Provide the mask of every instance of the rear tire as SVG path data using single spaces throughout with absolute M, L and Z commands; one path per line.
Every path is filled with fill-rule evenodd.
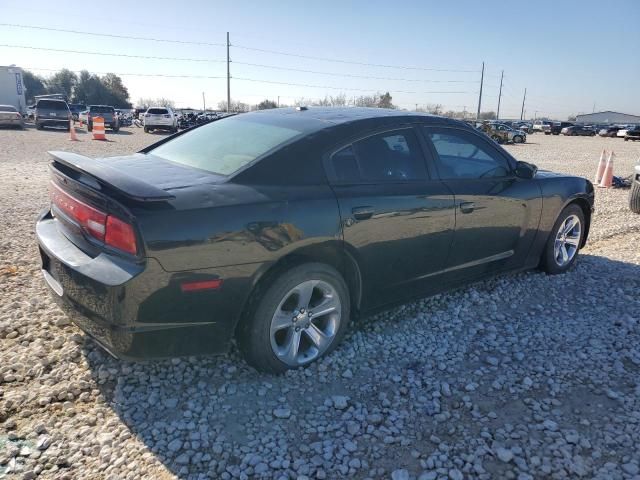
M 145 126 L 144 128 L 144 132 L 147 133 L 149 133 L 149 128 Z
M 88 123 L 87 126 L 87 128 L 88 132 L 92 132 L 93 128 L 92 124 Z
M 640 183 L 638 180 L 634 180 L 631 189 L 629 199 L 629 205 L 632 212 L 640 214 Z
M 37 130 L 42 130 L 43 128 L 41 124 L 37 122 L 35 124 Z
M 569 204 L 559 215 L 551 231 L 546 245 L 542 254 L 540 267 L 548 274 L 563 274 L 575 264 L 584 236 L 586 227 L 584 214 L 581 208 L 575 204 Z M 578 226 L 570 229 L 567 235 L 560 233 L 561 227 L 566 234 L 566 227 L 570 226 L 572 223 L 568 223 L 569 218 L 573 220 L 574 225 L 577 220 Z M 563 255 L 563 249 L 566 254 L 566 256 Z M 566 242 L 562 239 L 566 238 Z
M 517 144 L 522 143 L 524 142 L 524 138 L 520 135 L 515 135 L 513 139 L 513 143 Z
M 342 276 L 333 268 L 325 264 L 317 263 L 306 263 L 287 270 L 260 286 L 250 303 L 248 310 L 237 329 L 238 346 L 248 364 L 262 372 L 277 373 L 307 365 L 331 352 L 340 342 L 348 328 L 350 309 L 350 300 L 348 288 Z M 315 308 L 329 310 L 330 305 L 332 309 L 328 313 L 319 315 Z M 309 292 L 306 298 L 297 292 Z M 319 341 L 317 345 L 313 343 L 314 335 Z M 295 350 L 290 347 L 296 345 Z
M 493 140 L 497 143 L 500 144 L 502 143 L 501 137 L 497 135 L 492 135 L 491 138 Z

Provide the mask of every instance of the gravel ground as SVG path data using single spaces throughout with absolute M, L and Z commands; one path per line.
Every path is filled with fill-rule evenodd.
M 598 189 L 590 240 L 573 271 L 552 278 L 537 271 L 502 277 L 405 305 L 358 323 L 333 355 L 307 368 L 276 377 L 259 375 L 244 364 L 235 351 L 226 356 L 136 364 L 115 361 L 80 333 L 50 301 L 41 277 L 33 229 L 36 214 L 47 205 L 47 150 L 64 149 L 95 156 L 131 153 L 158 138 L 134 128 L 109 137 L 110 143 L 94 142 L 84 133 L 79 143 L 68 142 L 65 132 L 28 130 L 0 132 L 0 422 L 0 478 L 110 479 L 237 478 L 360 478 L 425 479 L 502 478 L 524 480 L 534 478 L 640 478 L 640 216 L 628 212 L 627 191 Z M 539 167 L 592 177 L 602 148 L 616 149 L 616 174 L 628 175 L 640 154 L 640 145 L 618 139 L 548 137 L 533 134 L 528 144 L 508 147 L 519 159 L 535 162 Z

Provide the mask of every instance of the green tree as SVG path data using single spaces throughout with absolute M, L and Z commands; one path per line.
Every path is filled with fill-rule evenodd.
M 389 109 L 395 108 L 395 107 L 392 102 L 392 97 L 389 92 L 387 92 L 382 95 L 376 94 L 380 97 L 379 98 L 377 106 L 380 108 L 391 108 Z
M 27 103 L 30 104 L 35 101 L 34 96 L 41 95 L 47 93 L 47 89 L 46 87 L 44 78 L 24 69 L 23 74 L 23 82 L 25 90 L 26 98 Z
M 257 109 L 260 110 L 277 108 L 277 103 L 271 100 L 265 99 L 257 105 Z
M 104 86 L 108 92 L 110 97 L 110 101 L 106 103 L 117 108 L 131 108 L 131 103 L 128 101 L 129 97 L 128 89 L 124 85 L 121 78 L 113 73 L 108 73 L 101 79 Z
M 49 93 L 58 93 L 63 94 L 70 99 L 72 98 L 73 90 L 78 80 L 77 74 L 65 68 L 54 74 L 46 80 L 47 89 Z
M 482 120 L 491 120 L 496 119 L 496 113 L 493 111 L 489 111 L 487 112 L 481 112 L 480 115 L 479 119 Z

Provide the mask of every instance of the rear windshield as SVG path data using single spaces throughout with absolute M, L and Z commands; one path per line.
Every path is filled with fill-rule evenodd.
M 168 110 L 163 108 L 150 108 L 147 113 L 154 114 L 168 114 Z
M 0 111 L 5 112 L 17 112 L 17 110 L 15 107 L 7 105 L 0 105 Z
M 36 108 L 42 109 L 55 110 L 68 111 L 68 107 L 66 102 L 62 101 L 50 100 L 38 100 Z
M 161 158 L 222 175 L 230 175 L 269 151 L 301 134 L 301 131 L 256 121 L 240 116 L 234 116 L 209 123 L 177 137 L 148 152 Z
M 113 107 L 105 106 L 89 106 L 89 111 L 93 113 L 111 113 L 115 112 Z

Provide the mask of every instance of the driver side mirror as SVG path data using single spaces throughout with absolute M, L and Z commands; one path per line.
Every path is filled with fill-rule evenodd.
M 532 179 L 536 174 L 538 169 L 535 165 L 527 162 L 521 161 L 517 161 L 515 172 L 516 176 L 520 178 L 527 179 Z

